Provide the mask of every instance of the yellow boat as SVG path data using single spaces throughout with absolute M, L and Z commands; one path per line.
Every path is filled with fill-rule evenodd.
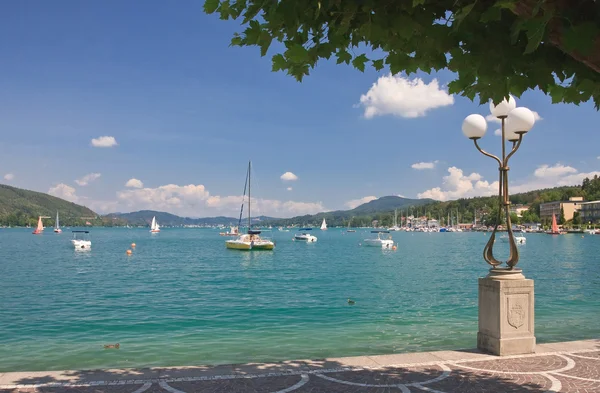
M 274 242 L 270 240 L 261 238 L 260 236 L 261 230 L 251 230 L 251 189 L 250 185 L 251 179 L 251 162 L 249 162 L 246 181 L 243 198 L 245 197 L 246 191 L 246 185 L 248 192 L 248 230 L 247 234 L 243 234 L 234 240 L 228 240 L 225 242 L 227 249 L 244 250 L 273 250 L 275 246 Z M 240 214 L 240 225 L 241 223 L 243 208 L 243 201 Z

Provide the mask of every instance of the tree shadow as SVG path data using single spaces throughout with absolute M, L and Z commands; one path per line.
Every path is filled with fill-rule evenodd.
M 408 366 L 368 367 L 352 366 L 342 361 L 321 359 L 309 361 L 288 361 L 270 364 L 244 364 L 180 367 L 166 367 L 114 370 L 90 370 L 55 372 L 51 373 L 32 372 L 27 376 L 7 383 L 17 385 L 46 385 L 37 387 L 35 391 L 56 393 L 56 389 L 101 392 L 136 392 L 144 383 L 152 383 L 152 389 L 148 392 L 167 391 L 159 382 L 186 393 L 199 392 L 271 392 L 294 387 L 293 392 L 329 393 L 366 392 L 380 393 L 387 392 L 420 392 L 430 390 L 441 392 L 530 392 L 552 392 L 553 381 L 539 373 L 525 374 L 501 374 L 490 371 L 478 371 L 463 369 L 450 363 Z M 83 386 L 75 387 L 52 385 L 66 382 L 73 384 L 91 384 L 90 388 Z M 15 393 L 24 391 L 24 388 L 0 389 L 0 393 Z M 569 391 L 577 386 L 577 380 L 569 380 Z M 477 359 L 468 363 L 476 368 Z M 461 352 L 477 352 L 470 349 Z M 500 357 L 491 361 L 504 359 Z

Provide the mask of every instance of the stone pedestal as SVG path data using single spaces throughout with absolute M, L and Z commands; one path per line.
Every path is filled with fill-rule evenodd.
M 480 350 L 501 356 L 505 355 L 528 354 L 534 352 L 536 340 L 534 334 L 534 280 L 526 279 L 520 272 L 516 274 L 504 274 L 496 275 L 492 273 L 484 278 L 479 278 L 479 329 L 477 339 L 477 346 Z

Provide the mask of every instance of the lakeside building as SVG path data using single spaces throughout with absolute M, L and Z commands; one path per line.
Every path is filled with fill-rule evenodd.
M 600 199 L 595 201 L 591 201 L 580 203 L 580 212 L 581 222 L 585 224 L 590 224 L 588 223 L 595 224 L 600 223 Z
M 575 212 L 580 210 L 580 208 L 583 202 L 583 197 L 572 197 L 567 201 L 556 201 L 540 204 L 540 217 L 542 221 L 548 220 L 552 220 L 553 213 L 558 220 L 562 209 L 564 213 L 564 217 L 566 221 L 572 220 Z
M 513 213 L 517 215 L 518 218 L 522 217 L 523 212 L 528 211 L 530 206 L 528 205 L 520 204 L 510 205 L 510 213 Z

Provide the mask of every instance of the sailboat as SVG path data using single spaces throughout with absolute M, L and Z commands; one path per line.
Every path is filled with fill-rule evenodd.
M 325 218 L 324 217 L 320 228 L 322 230 L 327 230 L 327 226 Z
M 349 228 L 351 228 L 350 225 L 351 225 L 352 217 L 351 217 L 348 223 L 347 233 L 348 232 L 355 232 L 357 231 Z
M 550 231 L 546 232 L 547 234 L 556 235 L 565 234 L 562 232 L 560 232 L 558 227 L 556 219 L 555 214 L 553 214 L 552 219 L 552 226 Z
M 152 220 L 150 232 L 152 233 L 156 233 L 160 232 L 160 228 L 156 220 L 155 215 Z
M 397 220 L 397 209 L 395 209 L 394 214 L 394 226 L 390 228 L 387 229 L 390 231 L 400 231 L 400 228 L 398 227 Z
M 57 210 L 56 221 L 54 231 L 56 233 L 62 233 L 62 230 L 60 229 L 59 220 L 59 214 Z
M 36 234 L 42 234 L 44 229 L 42 221 L 42 217 L 40 216 L 39 216 L 37 225 L 36 229 L 31 233 Z
M 243 198 L 238 226 L 238 228 L 241 224 L 244 206 L 244 201 L 246 193 L 246 188 L 248 191 L 248 230 L 246 234 L 241 235 L 236 239 L 232 240 L 228 240 L 225 242 L 227 249 L 246 250 L 273 250 L 275 246 L 274 242 L 260 237 L 261 231 L 259 230 L 253 230 L 251 226 L 251 162 L 249 162 L 247 172 L 246 182 L 244 189 Z

